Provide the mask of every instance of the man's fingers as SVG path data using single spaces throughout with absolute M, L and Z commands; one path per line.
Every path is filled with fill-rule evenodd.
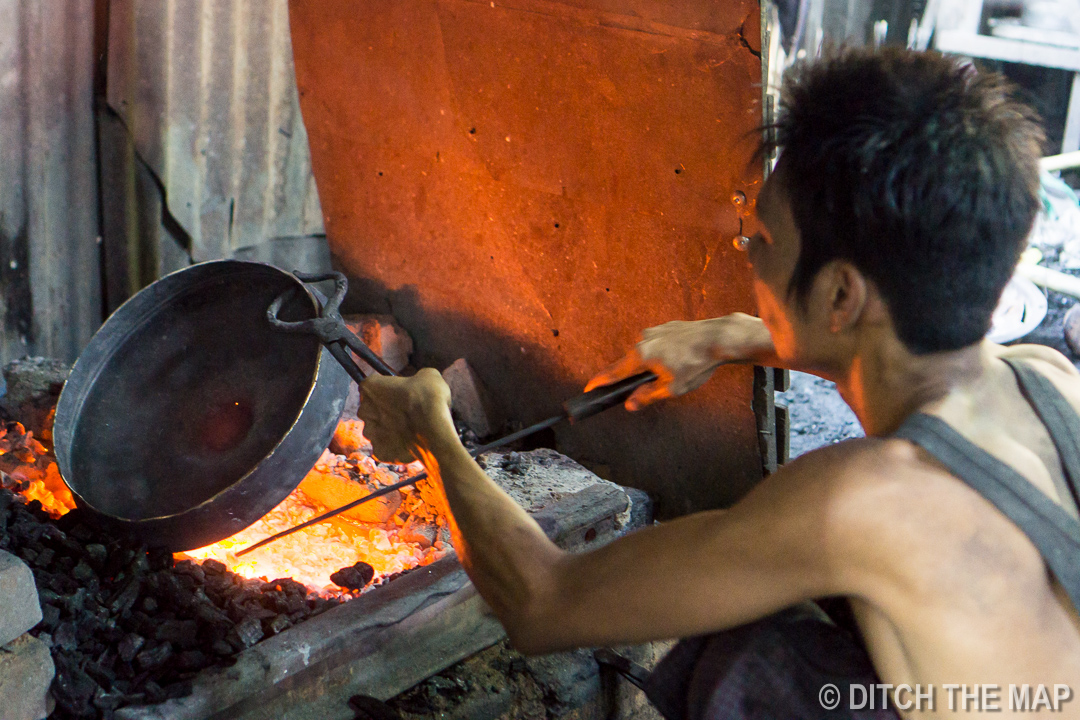
M 608 385 L 647 369 L 640 355 L 635 349 L 621 359 L 604 369 L 590 380 L 583 391 L 588 392 L 597 387 Z
M 662 399 L 668 398 L 672 396 L 669 385 L 658 380 L 640 387 L 632 393 L 625 403 L 626 410 L 635 411 L 645 406 Z

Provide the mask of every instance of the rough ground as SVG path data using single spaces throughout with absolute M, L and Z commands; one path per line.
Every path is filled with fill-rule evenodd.
M 794 458 L 810 450 L 864 434 L 857 418 L 840 396 L 833 383 L 805 373 L 792 372 L 790 390 L 776 395 L 777 401 L 788 405 L 791 420 L 790 457 Z M 1035 331 L 1016 342 L 1043 344 L 1062 352 L 1080 368 L 1080 358 L 1070 351 L 1063 340 L 1063 320 L 1065 313 L 1078 301 L 1069 296 L 1049 290 L 1047 316 Z
M 777 402 L 787 404 L 790 415 L 790 458 L 794 458 L 811 450 L 847 439 L 864 435 L 862 428 L 854 414 L 841 397 L 832 382 L 802 372 L 790 372 L 791 380 L 789 389 L 785 392 L 776 394 Z

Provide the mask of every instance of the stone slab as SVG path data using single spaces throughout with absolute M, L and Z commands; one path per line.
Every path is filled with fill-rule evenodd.
M 43 619 L 33 574 L 28 566 L 18 557 L 0 550 L 0 645 L 4 645 L 14 640 L 33 627 Z
M 0 648 L 0 716 L 5 720 L 40 720 L 48 715 L 49 709 L 48 691 L 55 674 L 55 668 L 48 646 L 43 642 L 25 633 Z
M 204 672 L 195 679 L 193 694 L 154 706 L 126 707 L 116 713 L 123 720 L 264 720 L 285 717 L 295 720 L 346 720 L 352 716 L 345 701 L 354 693 L 385 699 L 393 697 L 427 677 L 505 638 L 504 629 L 474 589 L 454 555 L 416 570 L 384 587 L 330 610 L 241 653 L 232 667 Z M 632 500 L 621 488 L 583 472 L 548 496 L 559 498 L 532 514 L 556 544 L 575 551 L 604 544 L 628 529 Z M 533 453 L 524 453 L 523 473 L 537 460 Z M 559 459 L 548 451 L 535 451 L 553 462 Z

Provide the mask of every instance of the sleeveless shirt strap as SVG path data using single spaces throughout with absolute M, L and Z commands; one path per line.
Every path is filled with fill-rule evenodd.
M 1015 374 L 1021 391 L 1046 428 L 1059 454 L 1068 488 L 1076 507 L 1080 510 L 1080 439 L 1080 416 L 1050 380 L 1024 363 L 1002 358 Z
M 939 461 L 952 473 L 989 501 L 1018 526 L 1039 550 L 1048 566 L 1067 592 L 1074 607 L 1080 611 L 1080 523 L 1036 488 L 1015 470 L 972 443 L 938 417 L 917 412 L 908 418 L 894 436 L 912 441 L 922 447 Z

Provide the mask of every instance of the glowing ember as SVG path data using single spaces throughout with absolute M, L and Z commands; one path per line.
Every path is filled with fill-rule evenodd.
M 412 491 L 407 499 L 380 505 L 375 500 L 370 507 L 391 508 L 391 515 L 381 522 L 365 522 L 344 516 L 307 528 L 239 558 L 233 553 L 257 541 L 310 519 L 330 508 L 304 492 L 308 487 L 321 498 L 341 486 L 354 492 L 349 496 L 337 491 L 331 495 L 335 506 L 361 497 L 377 487 L 397 481 L 401 477 L 385 467 L 376 466 L 371 457 L 355 452 L 348 458 L 327 451 L 297 490 L 252 526 L 218 543 L 176 555 L 201 560 L 211 558 L 221 561 L 233 572 L 249 578 L 269 578 L 290 577 L 324 594 L 340 594 L 345 592 L 328 579 L 333 572 L 363 560 L 376 570 L 376 582 L 383 577 L 435 561 L 446 553 L 445 544 L 437 539 L 431 542 L 408 523 L 425 504 L 422 491 Z M 438 515 L 430 518 L 434 537 L 436 527 L 445 524 Z M 356 481 L 356 475 L 372 477 L 376 482 L 365 484 Z M 329 492 L 326 488 L 328 476 L 339 480 Z M 410 466 L 401 476 L 417 474 L 419 466 Z M 363 517 L 378 519 L 379 512 L 368 510 Z
M 330 574 L 363 560 L 376 570 L 375 584 L 389 575 L 431 563 L 446 554 L 449 546 L 438 537 L 445 524 L 439 493 L 424 480 L 415 487 L 380 498 L 349 513 L 300 531 L 238 559 L 234 553 L 246 546 L 422 470 L 418 462 L 406 467 L 381 465 L 373 459 L 360 420 L 340 423 L 331 446 L 336 452 L 327 451 L 295 492 L 252 526 L 213 545 L 176 554 L 176 559 L 219 560 L 235 573 L 250 578 L 275 579 L 289 577 L 324 595 L 348 594 L 329 580 Z M 17 422 L 0 428 L 0 469 L 6 473 L 5 483 L 31 501 L 36 499 L 55 518 L 75 508 L 74 500 L 62 480 L 50 452 Z
M 12 423 L 5 426 L 0 425 L 0 469 L 6 476 L 4 486 L 10 485 L 30 501 L 37 500 L 52 517 L 57 518 L 75 508 L 74 499 L 64 483 L 48 449 L 34 438 L 20 423 Z

